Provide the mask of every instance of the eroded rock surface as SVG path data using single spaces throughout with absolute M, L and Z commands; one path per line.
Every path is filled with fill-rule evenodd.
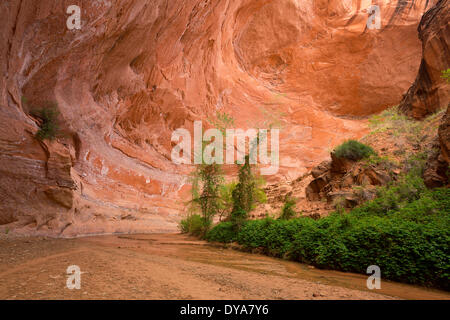
M 109 1 L 14 0 L 0 2 L 3 21 L 0 30 L 0 210 L 0 223 L 16 232 L 66 236 L 97 233 L 127 232 L 174 231 L 191 188 L 186 178 L 192 167 L 174 165 L 170 160 L 172 130 L 182 127 L 192 131 L 193 121 L 212 117 L 218 110 L 234 116 L 238 128 L 261 128 L 274 124 L 281 127 L 280 146 L 281 167 L 277 175 L 267 179 L 272 182 L 293 180 L 327 157 L 329 149 L 347 138 L 359 138 L 366 130 L 365 122 L 356 118 L 376 112 L 396 103 L 413 81 L 419 67 L 421 48 L 415 31 L 422 15 L 435 1 L 379 1 L 382 22 L 380 30 L 367 29 L 368 8 L 372 1 L 266 0 L 202 1 L 198 0 L 125 0 Z M 58 103 L 63 134 L 53 142 L 40 142 L 35 139 L 39 121 L 31 115 L 32 109 L 42 106 L 47 101 Z M 68 30 L 66 9 L 73 4 L 81 5 L 82 30 Z
M 450 162 L 449 154 L 450 142 L 450 122 L 449 107 L 447 110 L 441 121 L 438 132 L 428 156 L 424 174 L 424 180 L 426 185 L 431 188 L 437 187 L 448 186 L 450 173 L 449 174 Z
M 433 148 L 430 152 L 424 174 L 424 178 L 425 182 L 428 187 L 438 187 L 447 185 L 449 182 L 448 171 L 449 166 L 450 122 L 448 111 L 450 100 L 450 85 L 449 81 L 442 77 L 442 71 L 447 70 L 450 66 L 450 0 L 439 0 L 433 7 L 424 14 L 418 28 L 419 37 L 422 42 L 422 58 L 419 72 L 415 81 L 406 94 L 401 102 L 400 109 L 407 114 L 415 118 L 420 119 L 441 109 L 447 108 L 447 112 L 443 118 Z
M 439 0 L 436 5 L 424 14 L 418 28 L 419 37 L 422 42 L 422 46 L 423 56 L 418 74 L 414 83 L 410 88 L 401 103 L 400 108 L 409 115 L 419 119 L 440 109 L 448 107 L 450 100 L 450 85 L 446 80 L 442 78 L 442 71 L 448 69 L 450 66 L 450 0 Z

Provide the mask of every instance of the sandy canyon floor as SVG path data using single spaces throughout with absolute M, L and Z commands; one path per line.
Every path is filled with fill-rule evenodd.
M 73 239 L 26 238 L 17 239 L 6 237 L 0 240 L 0 299 L 399 299 L 450 299 L 449 293 L 396 283 L 383 281 L 381 290 L 371 291 L 366 288 L 366 276 L 355 274 L 321 270 L 306 265 L 220 247 L 179 234 L 153 234 L 151 235 L 125 235 L 103 236 Z M 69 265 L 79 265 L 81 273 L 81 290 L 69 290 L 66 286 L 67 277 L 66 270 Z

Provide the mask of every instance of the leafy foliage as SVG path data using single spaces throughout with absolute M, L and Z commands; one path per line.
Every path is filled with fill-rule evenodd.
M 197 167 L 192 176 L 192 199 L 189 203 L 189 211 L 191 215 L 199 211 L 202 220 L 203 230 L 202 236 L 204 236 L 211 226 L 213 217 L 220 212 L 222 204 L 220 197 L 220 191 L 223 181 L 221 166 L 217 164 L 199 164 Z
M 270 218 L 254 221 L 246 221 L 234 236 L 232 226 L 220 224 L 213 228 L 208 235 L 216 241 L 235 239 L 247 249 L 260 248 L 267 254 L 312 264 L 321 268 L 330 268 L 344 271 L 364 273 L 369 265 L 380 265 L 384 278 L 404 282 L 429 286 L 450 290 L 450 189 L 446 188 L 429 190 L 423 186 L 423 181 L 416 176 L 408 175 L 397 184 L 381 188 L 376 199 L 368 202 L 346 214 L 334 213 L 327 217 L 317 220 L 305 217 L 288 220 L 275 220 Z
M 196 214 L 190 214 L 184 219 L 180 221 L 179 227 L 181 232 L 183 233 L 187 233 L 191 234 L 195 236 L 199 236 L 203 235 L 204 231 L 204 221 L 200 215 Z
M 231 221 L 233 224 L 234 228 L 239 229 L 247 218 L 249 212 L 254 209 L 255 205 L 259 202 L 262 203 L 266 201 L 266 196 L 263 190 L 258 186 L 264 182 L 255 176 L 249 162 L 249 158 L 248 154 L 245 158 L 245 162 L 239 169 L 239 173 L 238 175 L 239 181 L 232 193 L 233 207 L 231 214 Z
M 230 220 L 230 216 L 234 205 L 232 196 L 233 192 L 236 187 L 237 183 L 235 182 L 230 182 L 230 183 L 223 185 L 220 186 L 219 191 L 220 200 L 219 205 L 219 217 L 220 221 L 226 221 Z
M 205 147 L 205 143 L 204 141 L 201 149 L 202 163 L 197 166 L 195 171 L 191 174 L 192 190 L 191 188 L 192 198 L 188 205 L 189 214 L 193 214 L 199 212 L 201 213 L 202 227 L 201 235 L 203 238 L 211 226 L 213 218 L 216 214 L 223 214 L 229 204 L 225 202 L 227 200 L 221 198 L 228 190 L 224 189 L 223 184 L 222 165 L 215 163 L 210 164 L 205 162 L 203 155 L 203 151 Z M 218 128 L 223 134 L 229 125 L 233 123 L 233 119 L 227 113 L 218 113 L 215 120 L 209 120 L 210 123 Z
M 352 214 L 356 216 L 366 215 L 373 216 L 381 216 L 388 215 L 392 212 L 397 211 L 406 206 L 410 203 L 421 198 L 426 191 L 426 188 L 423 181 L 419 176 L 413 174 L 409 174 L 399 179 L 397 183 L 391 185 L 378 188 L 377 193 L 377 198 L 372 201 L 367 202 L 352 211 Z
M 234 205 L 233 212 L 241 209 L 246 212 L 250 212 L 253 207 L 254 203 L 254 193 L 255 183 L 253 178 L 253 174 L 249 162 L 249 157 L 248 154 L 245 158 L 245 162 L 239 169 L 239 182 L 236 187 L 233 191 L 233 197 Z
M 344 158 L 356 161 L 365 158 L 367 158 L 372 155 L 376 154 L 374 150 L 370 147 L 358 141 L 354 140 L 348 140 L 340 145 L 335 149 L 335 153 L 336 157 L 340 158 Z
M 235 228 L 239 228 L 243 221 L 245 221 L 249 212 L 255 207 L 256 203 L 264 203 L 267 199 L 264 191 L 261 187 L 265 181 L 253 174 L 248 155 L 245 158 L 245 163 L 239 169 L 239 183 L 233 182 L 224 185 L 224 179 L 222 173 L 222 166 L 218 164 L 206 164 L 202 154 L 202 164 L 198 165 L 191 176 L 192 184 L 192 200 L 188 203 L 188 207 L 190 214 L 200 213 L 202 219 L 203 229 L 201 236 L 205 236 L 210 229 L 214 215 L 219 215 L 220 221 L 231 221 Z M 218 113 L 215 120 L 209 120 L 210 124 L 213 125 L 225 134 L 228 126 L 232 125 L 234 121 L 230 116 L 225 113 Z M 250 149 L 255 148 L 259 138 L 250 142 Z M 203 142 L 202 151 L 205 146 L 205 142 Z
M 207 233 L 206 238 L 208 241 L 217 242 L 227 243 L 232 242 L 236 240 L 236 233 L 231 222 L 222 222 L 216 226 Z

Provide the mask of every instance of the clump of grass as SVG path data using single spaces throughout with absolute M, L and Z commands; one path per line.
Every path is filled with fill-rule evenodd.
M 205 223 L 203 218 L 198 214 L 189 214 L 185 219 L 181 220 L 179 224 L 179 228 L 182 233 L 188 233 L 195 236 L 199 236 L 203 234 L 205 230 Z
M 405 172 L 413 174 L 418 176 L 422 176 L 425 167 L 428 154 L 427 152 L 420 152 L 418 153 L 413 153 L 406 155 L 406 156 L 403 162 L 403 169 Z
M 336 148 L 334 152 L 337 158 L 344 158 L 356 161 L 366 158 L 370 157 L 372 155 L 376 155 L 376 152 L 371 147 L 360 142 L 355 140 L 348 140 L 343 143 Z
M 347 202 L 345 197 L 341 196 L 334 199 L 333 204 L 334 208 L 335 208 L 337 213 L 341 214 L 345 213 L 346 203 Z
M 41 120 L 40 128 L 36 134 L 36 138 L 40 140 L 52 140 L 57 137 L 60 128 L 57 120 L 59 115 L 59 112 L 56 104 L 51 104 L 38 109 L 32 110 L 31 114 Z
M 387 156 L 380 156 L 376 154 L 374 154 L 363 160 L 364 162 L 364 166 L 366 167 L 370 167 L 368 166 L 373 165 L 381 169 L 385 170 L 392 176 L 393 169 L 398 168 L 400 167 L 400 163 L 392 159 Z
M 296 203 L 295 199 L 291 198 L 292 197 L 287 197 L 285 201 L 284 205 L 281 211 L 280 219 L 284 220 L 288 220 L 294 218 L 297 214 L 295 210 Z
M 430 125 L 436 128 L 438 128 L 439 127 L 441 118 L 443 117 L 446 111 L 446 108 L 442 108 L 436 112 L 426 117 L 423 121 L 426 127 Z
M 430 115 L 421 121 L 410 118 L 399 111 L 398 106 L 393 107 L 388 109 L 377 115 L 371 116 L 369 120 L 369 126 L 371 129 L 370 135 L 372 135 L 385 132 L 395 137 L 403 137 L 410 143 L 419 146 L 423 141 L 424 136 L 427 130 L 426 129 L 430 127 L 436 129 L 439 125 L 439 120 L 443 115 L 446 109 L 442 109 Z
M 395 165 L 395 163 L 387 156 L 380 156 L 376 154 L 372 154 L 374 155 L 371 155 L 364 161 L 368 164 L 378 165 L 382 164 L 386 164 L 386 166 Z

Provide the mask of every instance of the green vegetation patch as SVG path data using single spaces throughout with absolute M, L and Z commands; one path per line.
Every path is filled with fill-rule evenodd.
M 237 240 L 237 234 L 234 227 L 232 222 L 223 222 L 217 225 L 207 233 L 206 238 L 208 241 L 215 242 L 229 243 Z
M 233 234 L 231 223 L 217 225 L 207 235 L 207 240 L 224 242 L 235 241 L 249 249 L 259 248 L 267 254 L 314 265 L 320 268 L 326 268 L 365 274 L 367 267 L 371 265 L 379 265 L 383 278 L 408 283 L 435 287 L 450 291 L 450 189 L 446 188 L 431 190 L 425 188 L 421 179 L 412 174 L 403 178 L 399 183 L 379 189 L 378 198 L 368 202 L 346 214 L 334 213 L 327 217 L 317 220 L 305 217 L 288 220 L 276 220 L 269 218 L 262 220 L 246 221 L 238 232 Z
M 52 140 L 58 136 L 59 130 L 59 125 L 57 120 L 59 115 L 59 112 L 56 105 L 52 104 L 53 105 L 46 106 L 42 108 L 33 110 L 31 114 L 41 120 L 40 128 L 36 134 L 36 138 L 40 140 Z
M 295 199 L 291 198 L 292 197 L 287 197 L 285 200 L 285 202 L 281 211 L 280 218 L 280 219 L 287 220 L 294 218 L 297 214 L 297 213 L 295 210 L 296 203 Z
M 181 220 L 179 224 L 180 231 L 183 233 L 187 233 L 191 234 L 195 236 L 199 236 L 203 235 L 204 231 L 204 219 L 198 214 L 191 214 L 186 217 L 186 218 Z
M 377 154 L 371 147 L 360 142 L 355 140 L 348 140 L 343 143 L 337 147 L 334 152 L 337 158 L 344 158 L 356 161 L 366 158 L 371 157 L 369 156 Z

